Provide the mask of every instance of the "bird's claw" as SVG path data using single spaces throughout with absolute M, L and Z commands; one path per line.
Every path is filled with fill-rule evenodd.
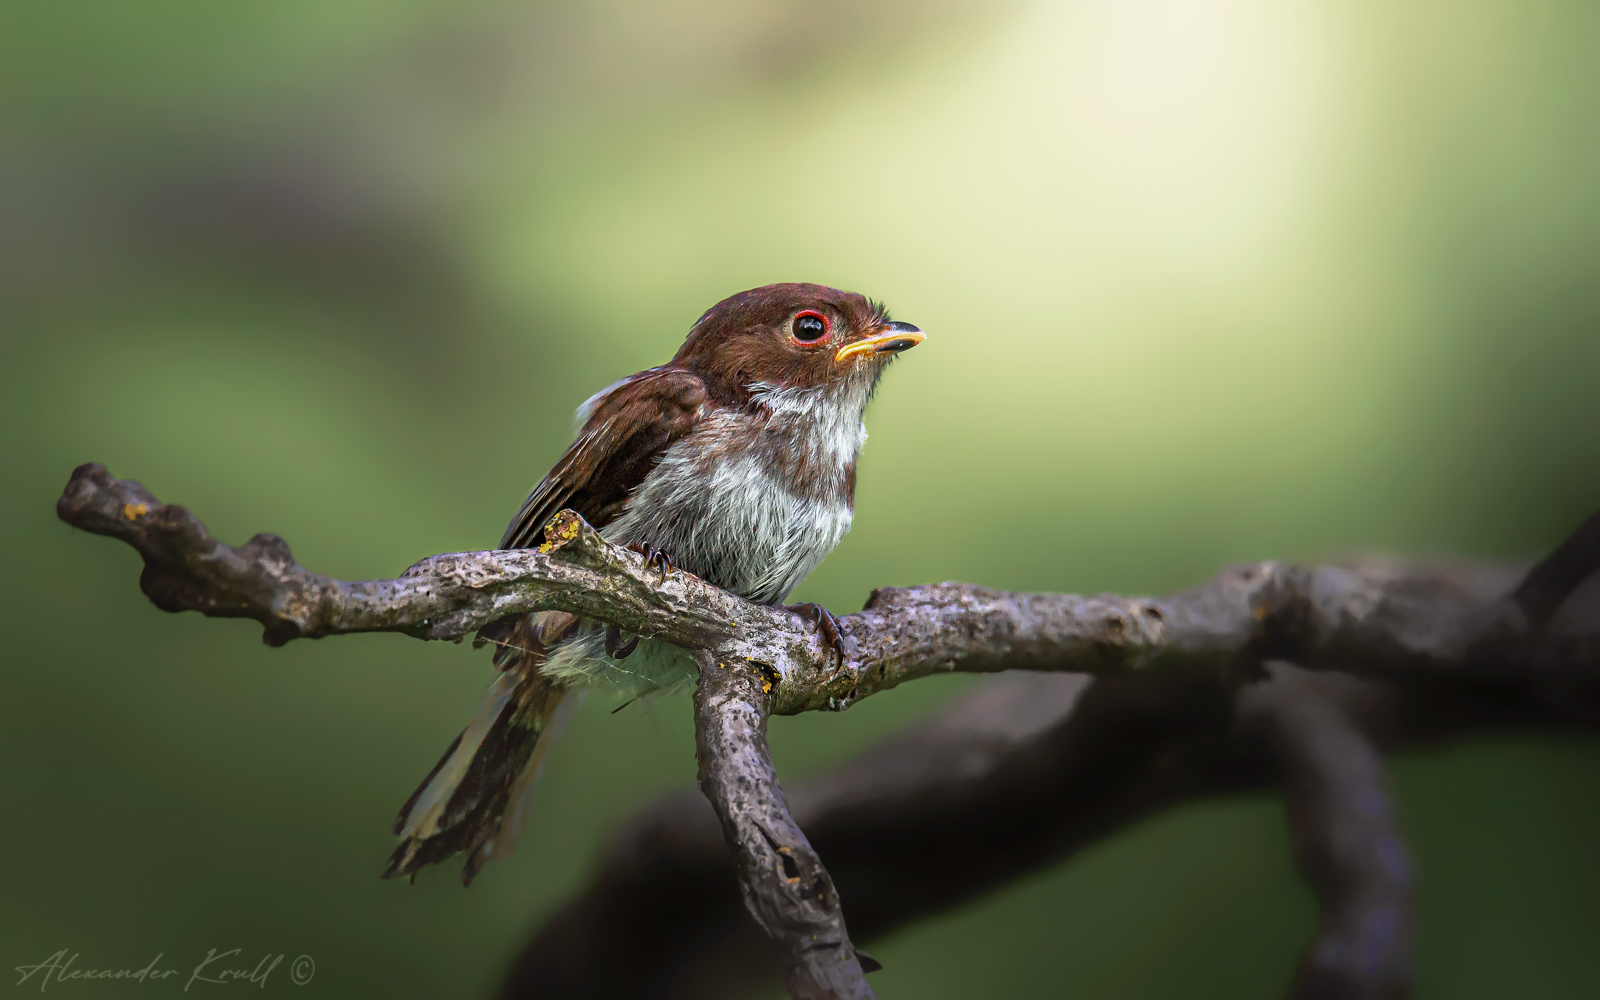
M 663 582 L 671 572 L 678 568 L 677 562 L 671 555 L 652 543 L 633 543 L 627 546 L 628 550 L 644 555 L 647 568 L 652 567 L 659 569 L 661 573 L 661 578 Z
M 636 634 L 632 640 L 624 644 L 621 637 L 621 631 L 618 625 L 607 623 L 605 635 L 605 648 L 608 655 L 617 660 L 623 660 L 632 653 L 638 645 L 641 637 Z
M 837 618 L 823 605 L 808 602 L 785 606 L 787 610 L 797 614 L 813 622 L 813 633 L 821 632 L 828 649 L 837 653 L 841 664 L 845 663 L 847 658 L 839 623 Z

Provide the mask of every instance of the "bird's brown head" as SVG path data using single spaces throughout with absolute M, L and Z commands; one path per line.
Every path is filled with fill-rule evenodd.
M 787 283 L 764 286 L 733 295 L 712 307 L 696 322 L 674 362 L 702 373 L 712 385 L 740 394 L 757 385 L 775 389 L 863 388 L 868 394 L 890 358 L 926 339 L 917 326 L 891 320 L 883 307 L 858 294 L 815 284 Z

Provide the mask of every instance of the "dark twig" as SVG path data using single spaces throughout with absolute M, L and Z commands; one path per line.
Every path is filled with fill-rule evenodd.
M 1583 582 L 1600 570 L 1600 510 L 1588 518 L 1550 554 L 1533 568 L 1513 593 L 1513 598 L 1536 627 L 1542 627 Z
M 1304 955 L 1291 995 L 1296 1000 L 1397 1000 L 1408 993 L 1412 982 L 1411 938 L 1412 906 L 1410 864 L 1387 799 L 1381 758 L 1372 741 L 1357 727 L 1351 707 L 1365 698 L 1374 703 L 1388 700 L 1381 686 L 1332 673 L 1313 674 L 1280 661 L 1267 664 L 1268 677 L 1241 690 L 1237 701 L 1241 724 L 1262 736 L 1280 761 L 1297 865 L 1320 896 L 1322 915 L 1319 936 Z

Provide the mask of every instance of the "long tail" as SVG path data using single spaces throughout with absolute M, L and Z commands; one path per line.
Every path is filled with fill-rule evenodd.
M 440 862 L 459 852 L 466 855 L 461 881 L 468 886 L 486 861 L 511 854 L 524 826 L 528 805 L 546 756 L 575 700 L 566 698 L 567 689 L 539 674 L 550 649 L 576 627 L 577 620 L 565 614 L 512 615 L 480 630 L 477 644 L 496 643 L 495 664 L 501 669 L 476 716 L 451 745 L 399 813 L 394 832 L 402 838 L 382 877 L 413 876 L 424 865 Z

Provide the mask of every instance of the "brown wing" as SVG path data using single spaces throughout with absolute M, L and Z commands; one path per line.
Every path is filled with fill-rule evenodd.
M 693 428 L 701 405 L 708 396 L 700 378 L 677 368 L 649 370 L 624 382 L 596 402 L 575 442 L 531 493 L 501 539 L 500 548 L 531 548 L 543 542 L 543 528 L 560 509 L 573 508 L 598 530 L 621 514 L 633 489 L 640 484 L 663 453 Z

